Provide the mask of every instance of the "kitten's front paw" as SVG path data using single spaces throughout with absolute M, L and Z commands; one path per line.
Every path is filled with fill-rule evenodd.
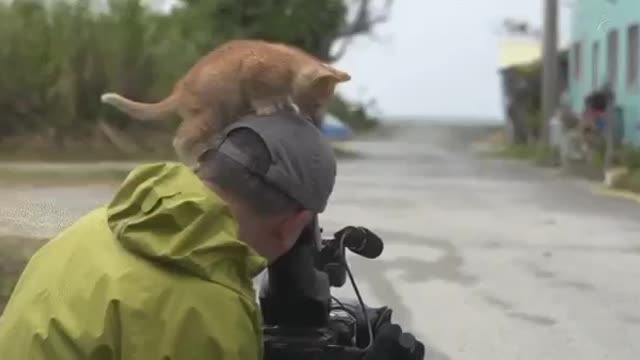
M 273 114 L 278 111 L 278 107 L 275 103 L 271 105 L 264 105 L 255 107 L 254 109 L 257 115 L 269 115 Z
M 285 108 L 291 109 L 292 110 L 296 113 L 301 114 L 301 111 L 298 105 L 289 97 L 285 103 Z

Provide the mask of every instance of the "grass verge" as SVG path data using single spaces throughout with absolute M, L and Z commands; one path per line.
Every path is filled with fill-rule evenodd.
M 151 159 L 147 161 L 139 160 L 128 162 L 110 162 L 106 163 L 94 162 L 56 162 L 52 163 L 42 162 L 6 161 L 0 163 L 0 184 L 7 184 L 14 185 L 18 184 L 41 185 L 77 185 L 103 183 L 120 183 L 137 164 L 151 163 L 164 160 Z M 354 159 L 362 157 L 359 153 L 340 143 L 332 144 L 336 157 L 340 159 Z
M 613 187 L 618 190 L 631 191 L 629 192 L 640 193 L 640 168 L 635 168 L 637 169 L 632 169 L 626 174 L 621 177 L 616 183 Z
M 38 186 L 39 185 L 46 185 L 51 186 L 62 185 L 66 186 L 107 183 L 119 183 L 127 176 L 130 170 L 125 168 L 117 168 L 119 169 L 107 168 L 101 169 L 97 168 L 93 169 L 80 166 L 75 168 L 64 166 L 57 168 L 50 168 L 42 169 L 27 167 L 29 168 L 4 168 L 0 165 L 0 184 L 17 185 L 21 185 L 25 184 Z
M 503 145 L 505 146 L 498 147 L 493 151 L 493 155 L 498 157 L 512 159 L 529 161 L 540 166 L 554 167 L 560 165 L 559 156 L 558 152 L 553 149 L 544 146 L 516 145 Z

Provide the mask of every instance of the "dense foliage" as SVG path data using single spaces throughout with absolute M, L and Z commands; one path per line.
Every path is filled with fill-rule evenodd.
M 280 41 L 297 45 L 327 61 L 332 61 L 330 50 L 337 39 L 344 36 L 350 2 L 341 0 L 187 0 L 169 12 L 155 11 L 145 5 L 144 0 L 16 0 L 0 4 L 0 138 L 24 134 L 45 133 L 56 139 L 87 134 L 95 129 L 97 121 L 106 118 L 122 130 L 134 123 L 122 115 L 100 104 L 100 93 L 111 90 L 136 99 L 154 101 L 166 95 L 175 81 L 198 58 L 218 44 L 231 38 L 246 37 Z M 368 28 L 352 29 L 354 34 L 367 32 Z

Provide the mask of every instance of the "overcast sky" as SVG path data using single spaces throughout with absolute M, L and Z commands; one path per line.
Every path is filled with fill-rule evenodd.
M 428 116 L 433 115 L 487 117 L 501 117 L 499 87 L 497 71 L 498 39 L 497 30 L 503 18 L 508 17 L 526 20 L 537 26 L 542 26 L 543 0 L 396 0 L 390 21 L 378 28 L 376 32 L 379 41 L 372 41 L 365 38 L 360 39 L 336 65 L 352 75 L 352 81 L 340 86 L 340 92 L 353 99 L 360 100 L 375 98 L 380 111 L 386 116 Z M 570 27 L 569 6 L 561 6 L 560 16 L 561 44 L 567 43 Z
M 504 17 L 527 21 L 537 27 L 542 27 L 543 0 L 395 0 L 390 20 L 376 28 L 376 40 L 370 40 L 365 37 L 357 39 L 346 55 L 335 65 L 353 75 L 351 82 L 341 85 L 338 91 L 352 99 L 362 101 L 375 99 L 381 114 L 390 117 L 419 116 L 430 116 L 498 118 L 502 117 L 497 66 L 499 36 L 497 32 Z M 560 0 L 560 42 L 562 46 L 569 41 L 570 17 L 570 5 L 578 0 Z M 170 8 L 177 0 L 148 0 L 157 8 Z

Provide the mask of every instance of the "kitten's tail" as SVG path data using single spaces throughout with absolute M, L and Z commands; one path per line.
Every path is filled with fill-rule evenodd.
M 136 119 L 143 120 L 156 120 L 166 115 L 171 112 L 175 111 L 176 108 L 177 96 L 175 92 L 159 102 L 155 103 L 146 103 L 136 102 L 123 97 L 115 93 L 106 93 L 101 96 L 102 103 L 109 104 L 115 107 L 121 111 Z

